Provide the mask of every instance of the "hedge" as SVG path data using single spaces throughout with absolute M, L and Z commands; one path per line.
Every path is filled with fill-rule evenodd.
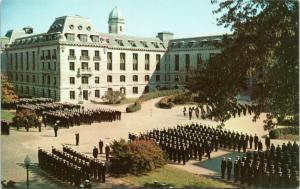
M 126 112 L 128 113 L 135 112 L 141 109 L 141 106 L 142 102 L 156 98 L 163 96 L 168 96 L 176 94 L 179 94 L 183 92 L 183 90 L 181 89 L 176 89 L 174 90 L 161 90 L 147 93 L 142 95 L 135 103 L 128 106 L 127 105 Z
M 171 109 L 174 105 L 175 104 L 171 101 L 174 99 L 174 95 L 170 96 L 168 96 L 163 98 L 158 102 L 158 106 L 161 108 L 167 109 Z
M 280 138 L 280 136 L 289 134 L 298 135 L 299 135 L 299 128 L 294 126 L 290 126 L 288 127 L 280 128 L 271 130 L 269 133 L 271 139 L 275 139 Z

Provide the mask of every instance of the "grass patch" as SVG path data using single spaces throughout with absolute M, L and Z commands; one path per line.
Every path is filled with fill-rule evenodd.
M 233 186 L 224 183 L 213 179 L 202 176 L 196 175 L 195 174 L 166 165 L 162 168 L 157 169 L 145 175 L 140 176 L 136 176 L 132 175 L 122 178 L 124 181 L 137 186 L 146 186 L 153 183 L 155 181 L 156 181 L 160 183 L 165 183 L 172 186 L 176 188 L 205 188 L 209 187 L 210 188 L 232 188 Z
M 4 120 L 8 121 L 12 121 L 13 117 L 14 117 L 14 113 L 10 111 L 5 110 L 1 110 L 1 119 Z

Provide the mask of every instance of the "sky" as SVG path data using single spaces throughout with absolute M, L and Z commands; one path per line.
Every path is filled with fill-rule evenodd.
M 158 32 L 165 31 L 169 31 L 173 33 L 175 38 L 192 37 L 227 33 L 231 33 L 229 29 L 216 25 L 216 19 L 219 15 L 215 15 L 211 12 L 216 9 L 216 5 L 212 5 L 209 0 L 1 0 L 0 14 L 1 26 L 1 36 L 4 36 L 7 31 L 11 29 L 21 29 L 26 26 L 30 26 L 34 28 L 34 33 L 42 33 L 46 32 L 57 16 L 58 17 L 68 15 L 79 15 L 89 19 L 95 29 L 99 32 L 108 33 L 108 16 L 111 10 L 117 5 L 125 19 L 125 34 L 137 36 L 152 37 L 156 36 Z

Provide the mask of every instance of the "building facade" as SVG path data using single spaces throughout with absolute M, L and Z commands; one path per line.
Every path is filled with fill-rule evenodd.
M 14 84 L 16 93 L 20 96 L 48 97 L 59 101 L 77 103 L 83 101 L 101 101 L 101 97 L 109 90 L 120 91 L 128 97 L 138 97 L 147 92 L 167 88 L 184 88 L 183 81 L 188 81 L 188 71 L 192 69 L 200 69 L 212 55 L 221 52 L 212 44 L 222 40 L 222 36 L 213 36 L 193 38 L 173 39 L 173 34 L 169 32 L 159 32 L 157 37 L 146 38 L 124 35 L 125 25 L 125 20 L 118 8 L 116 6 L 109 15 L 108 26 L 109 33 L 100 33 L 95 30 L 88 19 L 78 16 L 65 16 L 56 18 L 46 33 L 31 35 L 25 33 L 13 39 L 7 34 L 8 44 L 5 49 L 5 70 L 9 79 Z

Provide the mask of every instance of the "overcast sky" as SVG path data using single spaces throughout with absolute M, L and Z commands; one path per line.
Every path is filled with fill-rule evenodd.
M 34 28 L 34 33 L 42 33 L 47 31 L 56 17 L 68 15 L 79 15 L 88 18 L 97 31 L 102 32 L 108 32 L 108 16 L 111 10 L 117 5 L 125 18 L 125 34 L 130 35 L 150 37 L 156 36 L 157 32 L 164 31 L 169 31 L 174 33 L 176 38 L 201 36 L 228 33 L 232 33 L 227 29 L 216 25 L 216 20 L 217 16 L 211 13 L 216 7 L 210 4 L 210 0 L 2 0 L 1 5 L 1 37 L 10 29 L 21 29 L 25 26 L 30 26 Z

